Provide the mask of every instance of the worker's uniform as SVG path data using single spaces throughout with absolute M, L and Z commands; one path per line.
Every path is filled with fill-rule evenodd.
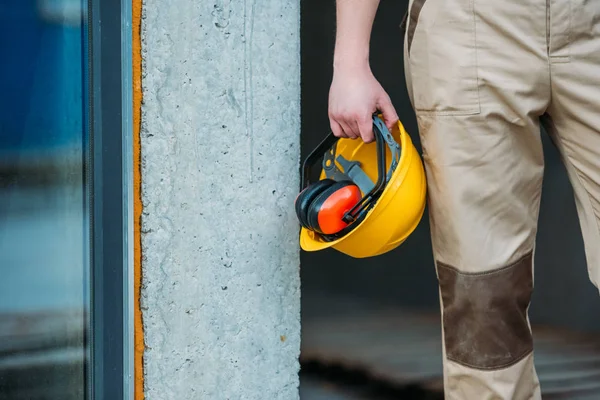
M 582 0 L 531 0 L 523 1 L 475 0 L 410 0 L 404 40 L 405 66 L 408 90 L 417 116 L 428 182 L 431 230 L 440 293 L 443 327 L 445 390 L 447 399 L 485 400 L 489 399 L 520 400 L 541 398 L 538 378 L 534 367 L 532 337 L 527 313 L 533 288 L 533 259 L 544 164 L 540 131 L 542 123 L 560 151 L 573 186 L 584 240 L 590 279 L 597 287 L 600 277 L 600 1 Z

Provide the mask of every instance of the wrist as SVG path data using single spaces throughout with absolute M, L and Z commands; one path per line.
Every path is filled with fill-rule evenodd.
M 355 48 L 351 51 L 345 51 L 341 49 L 336 49 L 336 52 L 334 53 L 333 64 L 334 71 L 345 70 L 366 72 L 370 71 L 369 56 L 368 50 L 358 51 L 357 52 Z

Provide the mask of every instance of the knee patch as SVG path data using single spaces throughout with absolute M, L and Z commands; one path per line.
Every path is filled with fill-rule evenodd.
M 532 252 L 507 267 L 481 273 L 462 273 L 455 268 L 441 263 L 437 264 L 442 303 L 444 337 L 447 359 L 471 368 L 489 370 L 505 368 L 518 362 L 533 351 L 533 341 L 527 318 L 527 312 L 533 289 Z

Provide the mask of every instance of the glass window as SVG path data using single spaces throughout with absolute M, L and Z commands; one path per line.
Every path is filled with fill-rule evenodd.
M 87 399 L 93 393 L 96 398 L 126 399 L 131 397 L 131 275 L 131 146 L 130 44 L 130 5 L 123 1 L 51 0 L 4 0 L 0 7 L 0 169 L 0 399 Z
M 88 251 L 88 234 L 85 198 L 87 190 L 83 175 L 84 111 L 86 97 L 83 82 L 82 56 L 84 49 L 80 1 L 41 0 L 37 1 L 7 0 L 0 3 L 0 85 L 2 92 L 0 99 L 0 281 L 0 392 L 2 398 L 20 399 L 44 397 L 50 399 L 81 399 L 85 391 L 85 366 L 84 329 L 87 325 Z
M 85 201 L 87 189 L 84 177 L 84 115 L 87 97 L 83 80 L 83 54 L 85 50 L 82 21 L 82 6 L 79 0 L 41 0 L 37 1 L 5 0 L 0 3 L 0 85 L 2 94 L 0 101 L 0 397 L 11 399 L 82 399 L 86 389 L 84 332 L 88 324 L 89 251 L 88 220 Z
M 119 400 L 132 398 L 132 259 L 132 165 L 131 36 L 131 4 L 124 0 L 5 0 L 0 2 L 0 198 L 0 399 L 82 400 L 89 398 Z

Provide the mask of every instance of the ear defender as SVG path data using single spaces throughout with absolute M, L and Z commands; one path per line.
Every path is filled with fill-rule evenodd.
M 357 185 L 350 181 L 340 181 L 327 186 L 324 190 L 317 194 L 311 202 L 307 204 L 307 209 L 305 209 L 305 217 L 308 224 L 308 228 L 320 233 L 329 235 L 337 233 L 348 226 L 348 223 L 344 221 L 344 215 L 354 207 L 362 198 L 360 189 Z
M 331 179 L 324 179 L 313 183 L 300 192 L 295 201 L 295 208 L 298 219 L 301 225 L 307 229 L 311 229 L 307 217 L 307 210 L 314 199 L 326 189 L 335 183 L 335 181 Z
M 350 181 L 345 181 L 337 182 L 331 179 L 324 179 L 311 184 L 298 195 L 295 202 L 295 208 L 298 219 L 302 226 L 308 229 L 324 234 L 334 234 L 342 230 L 348 225 L 343 219 L 345 214 L 353 208 L 361 199 L 361 193 L 359 187 Z

